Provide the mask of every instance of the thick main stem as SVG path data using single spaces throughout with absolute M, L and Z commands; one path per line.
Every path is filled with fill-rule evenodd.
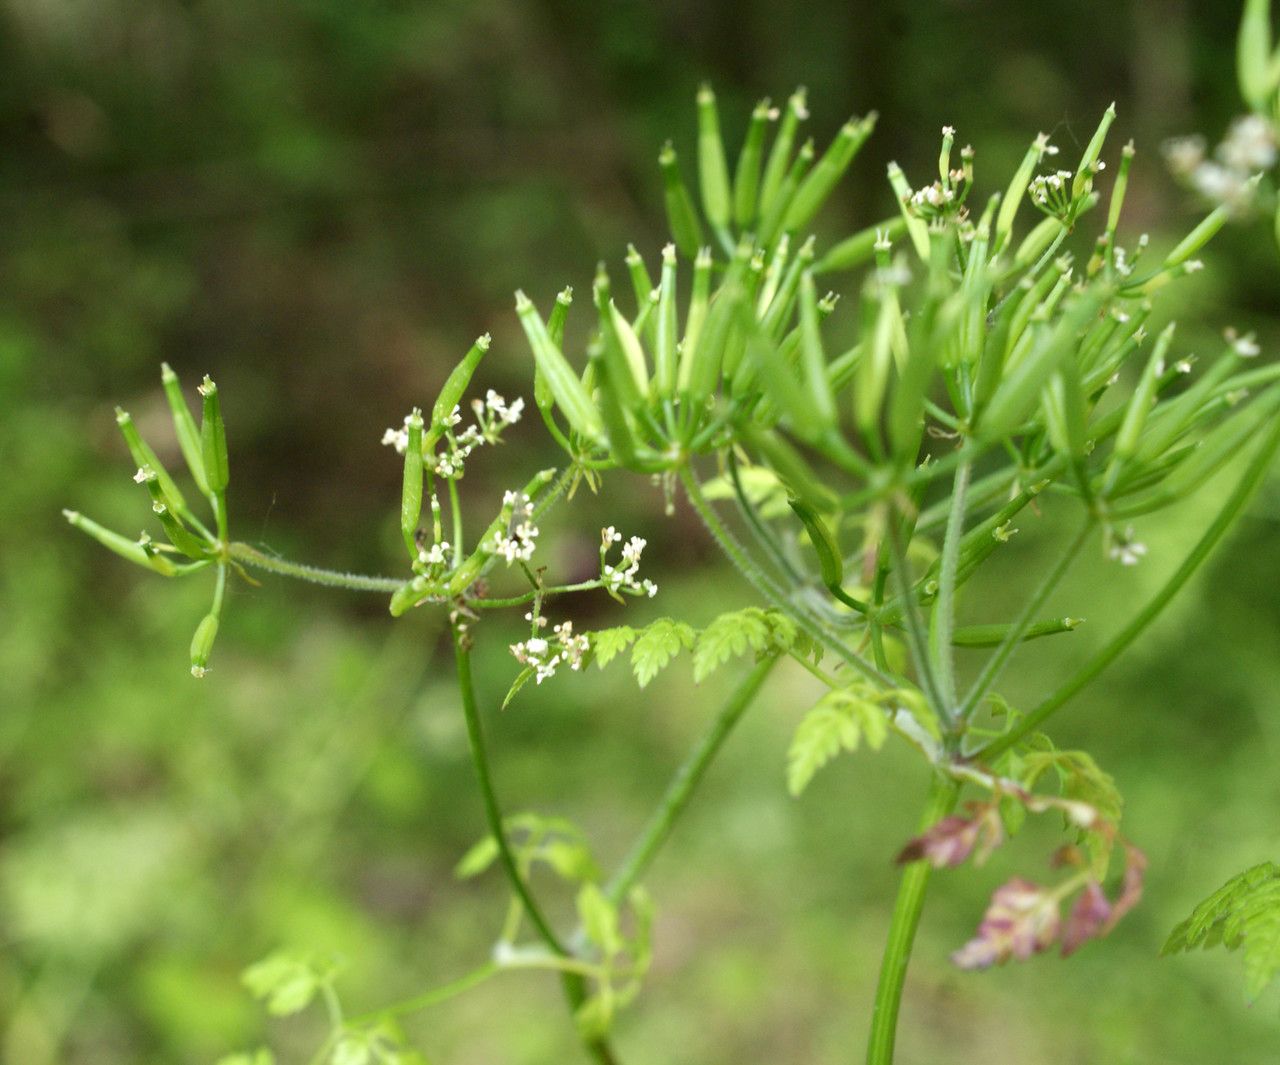
M 903 872 L 883 956 L 868 1041 L 867 1065 L 889 1065 L 893 1062 L 897 1023 L 910 955 L 919 923 L 931 870 L 928 861 L 918 861 L 907 865 Z M 935 770 L 920 825 L 922 833 L 954 809 L 959 793 L 959 783 Z
M 759 661 L 733 692 L 712 723 L 674 775 L 642 834 L 632 847 L 606 889 L 606 895 L 615 905 L 621 902 L 643 873 L 665 841 L 704 775 L 731 731 L 754 699 L 778 659 L 775 654 Z
M 488 827 L 498 849 L 499 861 L 522 908 L 539 936 L 552 952 L 561 957 L 571 957 L 570 953 L 553 931 L 526 883 L 509 843 L 503 818 L 493 785 L 474 686 L 466 634 L 455 625 L 453 632 L 456 669 L 473 762 L 482 797 Z M 580 974 L 562 973 L 562 987 L 571 1012 L 575 1013 L 587 998 L 585 981 Z M 616 1060 L 608 1043 L 603 1039 L 585 1040 L 585 1047 L 599 1065 L 616 1065 Z

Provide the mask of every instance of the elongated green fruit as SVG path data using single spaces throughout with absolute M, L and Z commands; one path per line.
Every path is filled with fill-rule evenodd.
M 806 272 L 801 279 L 800 300 L 801 334 L 801 360 L 804 373 L 805 385 L 812 408 L 812 420 L 820 426 L 822 432 L 835 428 L 837 418 L 835 401 L 827 374 L 827 360 L 821 338 L 819 309 L 812 273 Z
M 729 226 L 731 211 L 731 196 L 725 156 L 714 92 L 709 85 L 703 84 L 697 95 L 699 180 L 703 206 L 708 220 L 715 229 L 724 230 Z
M 1072 189 L 1073 199 L 1077 199 L 1089 192 L 1092 186 L 1092 181 L 1098 167 L 1098 161 L 1105 138 L 1116 116 L 1115 104 L 1113 102 L 1105 111 L 1099 125 L 1085 149 L 1073 180 Z
M 558 293 L 547 323 L 547 333 L 553 344 L 559 348 L 563 348 L 563 339 L 567 315 L 573 299 L 573 290 L 571 286 L 567 286 Z
M 1001 252 L 1009 245 L 1016 216 L 1038 163 L 1048 147 L 1048 138 L 1040 133 L 1029 147 L 1011 180 L 1004 196 L 996 219 L 994 247 L 997 253 Z
M 627 244 L 627 253 L 624 260 L 629 272 L 636 302 L 636 310 L 637 316 L 643 312 L 649 301 L 650 295 L 654 288 L 652 280 L 643 258 L 633 244 Z
M 1176 323 L 1170 322 L 1159 336 L 1127 407 L 1113 446 L 1112 462 L 1117 463 L 1131 457 L 1136 451 L 1149 412 L 1155 400 L 1160 379 L 1164 372 L 1164 362 L 1174 334 Z
M 165 576 L 173 576 L 176 572 L 173 562 L 161 555 L 150 553 L 137 541 L 130 540 L 100 525 L 76 511 L 64 510 L 63 515 L 70 524 L 91 537 L 104 547 L 123 558 Z
M 627 389 L 634 390 L 629 371 L 619 356 L 610 357 L 605 353 L 617 346 L 616 340 L 610 341 L 602 337 L 589 353 L 589 357 L 596 366 L 600 387 L 597 393 L 611 454 L 623 467 L 636 468 L 636 442 L 634 433 L 624 408 L 624 393 Z
M 743 425 L 741 431 L 749 447 L 759 453 L 779 476 L 791 493 L 802 500 L 816 511 L 823 512 L 835 509 L 838 501 L 836 495 L 820 481 L 804 458 L 779 435 L 748 420 Z
M 407 434 L 407 441 L 403 474 L 400 523 L 403 539 L 411 560 L 418 558 L 417 533 L 421 516 L 423 489 L 423 432 L 424 424 L 422 412 L 414 407 L 405 423 Z
M 1231 208 L 1224 203 L 1211 211 L 1166 257 L 1161 268 L 1167 270 L 1186 262 L 1210 240 L 1224 225 L 1231 216 Z M 1257 185 L 1260 175 L 1256 175 L 1247 185 L 1250 191 Z
M 663 264 L 661 276 L 654 349 L 654 385 L 657 396 L 667 399 L 674 394 L 678 359 L 677 289 L 677 260 L 674 243 L 664 246 L 662 257 Z
M 217 386 L 207 374 L 199 388 L 203 401 L 203 413 L 201 427 L 201 439 L 203 464 L 210 491 L 218 496 L 224 494 L 229 482 L 229 469 L 226 436 Z
M 118 407 L 116 411 L 117 424 L 135 463 L 140 468 L 150 468 L 155 474 L 163 499 L 170 508 L 179 513 L 190 513 L 185 498 L 152 449 L 141 436 L 129 413 Z
M 545 325 L 531 301 L 521 291 L 516 293 L 516 309 L 538 367 L 544 375 L 548 388 L 573 429 L 592 441 L 598 441 L 604 432 L 600 413 L 595 407 L 587 390 L 558 347 L 552 342 Z
M 783 113 L 778 133 L 769 154 L 761 184 L 759 213 L 763 217 L 771 208 L 791 164 L 791 154 L 794 148 L 800 123 L 808 117 L 806 102 L 806 90 L 801 86 L 789 98 Z
M 1256 112 L 1270 111 L 1269 99 L 1276 86 L 1270 70 L 1271 37 L 1270 0 L 1246 0 L 1241 20 L 1237 42 L 1237 71 L 1241 93 L 1245 101 Z
M 449 427 L 453 411 L 460 403 L 481 360 L 490 348 L 491 336 L 487 333 L 477 338 L 462 360 L 453 368 L 441 389 L 433 406 L 429 425 L 424 426 L 424 432 L 420 436 L 420 452 L 430 452 Z
M 842 554 L 837 541 L 817 512 L 805 502 L 797 498 L 789 498 L 788 503 L 805 528 L 818 559 L 820 576 L 824 585 L 837 600 L 863 613 L 867 611 L 866 604 L 847 594 L 843 588 L 844 571 Z
M 708 310 L 711 281 L 712 258 L 710 248 L 701 248 L 695 258 L 692 288 L 686 319 L 685 333 L 681 345 L 682 360 L 680 365 L 683 367 L 691 349 L 696 347 Z
M 926 223 L 912 212 L 909 203 L 911 190 L 904 173 L 896 162 L 889 162 L 887 169 L 887 175 L 907 231 L 915 249 L 921 260 L 927 262 L 930 257 L 930 242 Z
M 189 558 L 197 560 L 209 557 L 206 545 L 197 539 L 181 522 L 170 507 L 162 486 L 155 471 L 149 466 L 140 467 L 139 475 L 143 480 L 151 497 L 153 511 L 160 521 L 172 545 Z
M 191 671 L 193 677 L 202 678 L 208 673 L 207 665 L 219 627 L 219 617 L 211 612 L 203 618 L 195 630 L 190 647 Z
M 847 170 L 857 153 L 873 131 L 878 117 L 874 111 L 863 118 L 851 120 L 843 126 L 829 147 L 805 178 L 791 201 L 783 225 L 783 229 L 794 232 L 807 226 Z
M 1001 645 L 1013 626 L 1007 624 L 992 624 L 959 627 L 954 630 L 952 636 L 952 643 L 957 646 L 976 648 L 993 647 Z M 1046 636 L 1073 631 L 1083 623 L 1084 619 L 1067 617 L 1046 620 L 1029 625 L 1021 638 L 1021 642 Z
M 202 495 L 209 495 L 209 489 L 204 470 L 200 433 L 184 396 L 177 376 L 167 363 L 161 363 L 162 381 L 173 419 L 179 446 L 193 479 Z
M 673 240 L 683 255 L 689 258 L 695 258 L 703 242 L 702 228 L 691 198 L 680 171 L 676 152 L 669 141 L 660 152 L 659 161 L 664 183 L 664 199 Z
M 734 211 L 734 220 L 739 229 L 744 230 L 753 224 L 757 216 L 764 142 L 768 124 L 776 115 L 768 99 L 763 99 L 753 110 L 745 141 L 736 166 L 733 189 Z
M 764 212 L 759 232 L 761 247 L 769 248 L 785 231 L 784 224 L 797 191 L 815 156 L 814 142 L 810 138 L 802 146 L 781 184 L 768 209 Z
M 818 260 L 812 268 L 815 274 L 852 269 L 863 265 L 873 257 L 878 243 L 890 243 L 901 237 L 907 230 L 906 218 L 899 216 L 887 219 L 856 233 L 837 244 Z
M 1127 189 L 1129 174 L 1135 153 L 1134 143 L 1131 139 L 1122 150 L 1121 162 L 1113 185 L 1109 207 L 1106 234 L 1107 234 L 1108 254 L 1114 258 L 1114 246 L 1120 217 Z

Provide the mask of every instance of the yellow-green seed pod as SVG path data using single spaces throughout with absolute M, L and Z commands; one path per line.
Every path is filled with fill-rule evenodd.
M 927 262 L 930 257 L 930 242 L 926 223 L 912 212 L 909 206 L 911 189 L 902 170 L 896 162 L 889 162 L 887 169 L 887 176 L 891 186 L 907 231 L 915 249 L 921 260 Z
M 817 512 L 827 512 L 835 510 L 838 504 L 835 494 L 823 484 L 803 457 L 777 433 L 748 420 L 740 428 L 745 441 L 750 449 L 757 453 L 774 472 L 793 495 L 802 500 Z
M 229 482 L 229 471 L 226 436 L 217 386 L 207 374 L 198 390 L 203 398 L 203 414 L 201 426 L 201 437 L 203 466 L 210 490 L 216 497 L 224 494 Z
M 847 170 L 853 159 L 874 130 L 877 119 L 876 112 L 871 112 L 864 118 L 851 120 L 843 126 L 827 150 L 804 179 L 791 202 L 783 226 L 785 230 L 794 232 L 807 226 Z
M 547 323 L 547 329 L 548 335 L 556 347 L 563 349 L 563 339 L 567 315 L 573 299 L 573 290 L 571 286 L 567 286 L 558 293 Z
M 663 250 L 663 260 L 655 334 L 654 361 L 654 384 L 656 395 L 661 398 L 669 398 L 674 395 L 678 355 L 677 292 L 677 262 L 674 244 L 667 244 Z
M 1253 111 L 1263 113 L 1271 112 L 1270 98 L 1277 87 L 1271 64 L 1271 45 L 1270 0 L 1245 0 L 1237 41 L 1237 73 L 1242 97 Z
M 974 648 L 996 647 L 1001 645 L 1014 626 L 1007 624 L 991 624 L 958 627 L 952 633 L 952 643 L 956 646 Z M 1020 638 L 1020 642 L 1073 631 L 1085 621 L 1081 618 L 1062 617 L 1037 622 L 1027 626 Z
M 745 229 L 752 225 L 757 216 L 764 141 L 768 124 L 776 115 L 767 98 L 758 103 L 753 111 L 744 144 L 739 156 L 735 172 L 733 189 L 734 221 L 739 229 Z
M 703 206 L 708 220 L 715 229 L 727 230 L 731 214 L 731 196 L 725 156 L 714 93 L 710 86 L 705 84 L 699 90 L 697 96 L 699 180 Z
M 1078 199 L 1092 189 L 1092 181 L 1106 136 L 1116 116 L 1114 101 L 1106 110 L 1092 138 L 1086 146 L 1072 183 L 1072 199 Z
M 650 295 L 654 288 L 652 280 L 643 258 L 633 244 L 628 243 L 627 248 L 627 253 L 624 259 L 631 279 L 636 306 L 637 315 L 642 314 L 649 301 Z
M 763 217 L 770 210 L 787 173 L 791 166 L 791 154 L 794 148 L 800 123 L 808 117 L 806 102 L 806 90 L 801 86 L 790 97 L 784 110 L 778 133 L 768 157 L 761 185 L 759 214 Z
M 141 436 L 129 413 L 118 407 L 116 407 L 116 420 L 131 456 L 138 468 L 149 468 L 154 472 L 162 498 L 171 510 L 181 514 L 190 513 L 185 498 L 152 449 Z
M 202 678 L 208 672 L 207 665 L 219 627 L 219 617 L 211 612 L 201 620 L 193 636 L 190 648 L 191 672 L 193 677 Z
M 673 240 L 683 255 L 689 258 L 695 257 L 703 243 L 702 228 L 691 198 L 680 171 L 676 152 L 669 141 L 663 148 L 659 156 L 659 161 L 664 183 L 664 199 Z
M 801 280 L 800 297 L 801 341 L 801 359 L 806 390 L 811 406 L 811 420 L 823 432 L 835 428 L 837 419 L 835 401 L 827 375 L 827 358 L 822 344 L 817 296 L 812 274 L 806 271 Z
M 1161 270 L 1168 270 L 1186 262 L 1208 242 L 1223 226 L 1231 216 L 1233 210 L 1224 203 L 1213 210 L 1168 254 L 1162 264 Z M 1255 175 L 1246 185 L 1248 196 L 1256 186 L 1261 175 Z
M 814 256 L 814 241 L 811 236 L 799 248 L 796 255 L 789 264 L 775 295 L 761 319 L 761 324 L 766 334 L 775 339 L 781 336 L 790 320 L 799 288 L 801 276 L 811 266 Z
M 1053 242 L 1064 229 L 1063 223 L 1057 217 L 1046 217 L 1031 230 L 1016 250 L 1014 258 L 1014 270 L 1024 269 L 1036 263 Z
M 1131 139 L 1122 150 L 1121 162 L 1113 185 L 1109 207 L 1106 234 L 1106 248 L 1109 256 L 1113 257 L 1116 235 L 1127 188 L 1130 170 L 1135 153 L 1134 143 Z
M 1174 334 L 1176 323 L 1170 322 L 1160 334 L 1137 385 L 1125 410 L 1124 417 L 1114 443 L 1112 459 L 1113 466 L 1118 469 L 1119 464 L 1135 454 L 1150 410 L 1156 399 L 1157 388 L 1164 371 L 1164 362 Z
M 720 377 L 726 342 L 740 306 L 745 297 L 745 275 L 755 247 L 748 237 L 738 243 L 715 299 L 711 302 L 704 327 L 699 332 L 696 346 L 690 347 L 687 337 L 679 371 L 680 390 L 695 404 L 702 403 L 713 395 Z
M 1009 245 L 1016 216 L 1034 172 L 1037 164 L 1048 147 L 1047 138 L 1042 134 L 1031 144 L 1014 174 L 1005 193 L 996 219 L 994 247 L 998 255 Z
M 611 359 L 605 355 L 605 351 L 616 348 L 616 342 L 603 339 L 588 351 L 600 383 L 597 394 L 611 456 L 624 468 L 635 469 L 637 465 L 635 434 L 624 407 L 629 402 L 623 395 L 634 395 L 634 385 L 624 361 L 616 356 Z
M 140 467 L 138 475 L 135 479 L 141 478 L 145 484 L 152 500 L 153 511 L 160 521 L 172 545 L 185 555 L 194 560 L 199 560 L 209 557 L 204 543 L 200 541 L 183 525 L 170 506 L 157 473 L 149 466 Z
M 429 425 L 424 425 L 424 431 L 420 435 L 420 453 L 430 453 L 449 427 L 454 408 L 459 405 L 481 360 L 490 348 L 491 336 L 487 333 L 477 338 L 462 360 L 453 368 L 441 389 L 433 406 Z
M 683 367 L 685 358 L 696 345 L 707 314 L 711 281 L 712 261 L 710 248 L 703 248 L 698 251 L 695 261 L 691 296 L 687 313 L 684 337 L 681 344 Z
M 804 143 L 778 189 L 768 209 L 763 213 L 759 234 L 760 245 L 765 248 L 771 248 L 776 240 L 786 231 L 785 222 L 799 187 L 815 156 L 814 142 L 810 139 Z
M 900 215 L 862 230 L 843 240 L 832 248 L 816 262 L 812 269 L 815 274 L 853 269 L 862 266 L 873 257 L 878 243 L 890 243 L 900 238 L 907 230 L 907 220 Z
M 181 390 L 181 386 L 177 376 L 167 363 L 162 363 L 162 382 L 171 411 L 179 446 L 193 479 L 202 495 L 209 495 L 209 489 L 203 466 L 203 457 L 200 433 Z
M 137 541 L 132 541 L 100 525 L 76 511 L 63 510 L 63 515 L 72 526 L 87 534 L 104 547 L 123 558 L 165 576 L 173 576 L 177 571 L 172 562 L 165 556 L 148 551 Z
M 423 489 L 423 456 L 424 448 L 423 433 L 424 423 L 422 412 L 414 407 L 405 423 L 407 438 L 402 486 L 402 497 L 400 521 L 402 536 L 411 560 L 416 560 L 418 556 L 417 533 L 421 516 Z
M 516 293 L 516 309 L 537 365 L 543 374 L 548 388 L 572 428 L 590 440 L 598 441 L 604 432 L 600 414 L 593 404 L 589 393 L 560 350 L 551 340 L 545 325 L 533 304 L 521 291 Z

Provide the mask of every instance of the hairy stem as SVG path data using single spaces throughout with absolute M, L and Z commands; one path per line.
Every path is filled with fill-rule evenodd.
M 928 861 L 918 861 L 907 865 L 903 872 L 883 956 L 868 1041 L 867 1065 L 889 1065 L 893 1062 L 897 1023 L 909 960 L 920 918 L 931 870 Z M 954 809 L 959 793 L 959 783 L 935 771 L 932 778 L 924 812 L 919 825 L 921 831 L 926 830 Z
M 237 542 L 228 545 L 228 552 L 231 558 L 245 565 L 279 575 L 312 583 L 351 590 L 384 593 L 394 593 L 406 583 L 402 578 L 372 576 L 335 571 L 289 561 L 266 554 L 244 543 Z
M 633 845 L 605 890 L 606 896 L 617 906 L 639 879 L 665 841 L 727 737 L 754 699 L 779 657 L 771 655 L 758 662 L 737 687 L 674 775 L 642 834 Z
M 479 713 L 472 674 L 468 638 L 455 624 L 453 630 L 456 670 L 475 772 L 481 793 L 488 827 L 498 849 L 499 860 L 514 892 L 539 937 L 553 953 L 563 958 L 570 958 L 571 954 L 553 931 L 521 873 L 507 836 L 504 821 L 494 788 Z M 580 974 L 566 972 L 561 974 L 562 987 L 571 1012 L 575 1013 L 587 998 L 585 979 Z M 608 1043 L 602 1039 L 584 1040 L 587 1051 L 599 1065 L 615 1065 L 616 1059 Z
M 1115 660 L 1155 619 L 1200 567 L 1249 502 L 1265 475 L 1280 444 L 1280 420 L 1277 420 L 1256 452 L 1223 508 L 1178 569 L 1136 617 L 1070 679 L 1008 732 L 989 743 L 974 755 L 975 760 L 987 761 L 1008 749 L 1035 730 Z

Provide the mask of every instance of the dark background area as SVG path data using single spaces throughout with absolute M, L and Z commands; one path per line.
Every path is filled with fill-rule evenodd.
M 209 678 L 189 678 L 185 647 L 210 595 L 206 582 L 151 579 L 69 531 L 58 511 L 69 505 L 131 535 L 145 513 L 112 413 L 121 402 L 165 456 L 174 455 L 157 368 L 167 359 L 191 387 L 207 371 L 220 383 L 231 439 L 233 532 L 314 564 L 380 573 L 398 565 L 399 464 L 378 438 L 413 405 L 425 405 L 476 334 L 495 334 L 479 385 L 519 394 L 530 369 L 510 303 L 518 286 L 544 305 L 567 282 L 584 294 L 598 258 L 619 265 L 627 240 L 653 261 L 666 236 L 655 155 L 669 135 L 692 167 L 694 90 L 715 84 L 731 151 L 754 99 L 806 86 L 820 143 L 851 113 L 879 110 L 879 127 L 820 224 L 831 235 L 870 223 L 893 209 L 883 165 L 927 173 L 944 123 L 977 148 L 978 193 L 1000 189 L 1038 129 L 1073 156 L 1112 99 L 1119 111 L 1108 156 L 1129 136 L 1139 145 L 1124 228 L 1168 243 L 1201 210 L 1163 172 L 1161 141 L 1194 130 L 1216 139 L 1239 108 L 1233 71 L 1236 5 L 1180 2 L 613 3 L 72 0 L 0 0 L 0 794 L 0 1059 L 24 1065 L 201 1062 L 262 1038 L 262 1016 L 238 984 L 239 969 L 279 944 L 344 953 L 352 1008 L 369 1008 L 457 975 L 482 961 L 502 919 L 501 884 L 454 882 L 451 866 L 482 829 L 437 617 L 387 618 L 384 602 L 271 582 L 235 587 Z M 1052 825 L 1005 849 L 987 868 L 940 875 L 925 920 L 903 1016 L 903 1063 L 1268 1062 L 1280 1040 L 1275 998 L 1243 1008 L 1237 957 L 1154 958 L 1171 923 L 1230 873 L 1275 854 L 1278 717 L 1276 483 L 1225 550 L 1144 645 L 1060 720 L 1062 742 L 1090 747 L 1130 799 L 1125 829 L 1152 857 L 1149 898 L 1118 932 L 1066 964 L 1050 958 L 976 977 L 951 971 L 945 957 L 973 929 L 990 888 L 1015 872 L 1038 877 Z M 618 1030 L 627 1062 L 834 1062 L 858 1059 L 895 878 L 888 860 L 912 828 L 925 781 L 903 750 L 842 761 L 797 803 L 783 789 L 784 745 L 813 692 L 800 674 L 776 677 L 650 879 L 661 913 L 651 985 Z M 618 857 L 728 676 L 698 688 L 676 667 L 640 696 L 620 669 L 554 682 L 492 722 L 501 788 L 509 806 L 568 815 L 583 823 L 604 861 Z M 575 607 L 580 624 L 616 624 L 660 611 L 703 621 L 751 596 L 714 558 L 686 510 L 666 519 L 658 491 L 623 481 L 601 499 L 579 498 L 545 535 L 553 564 L 592 550 L 602 520 L 646 536 L 660 599 L 623 615 L 605 601 Z M 568 1062 L 576 1052 L 550 979 L 512 975 L 412 1022 L 433 1061 Z M 1255 330 L 1274 351 L 1280 263 L 1265 223 L 1225 231 L 1175 303 L 1186 344 L 1207 343 L 1227 324 Z M 1158 586 L 1214 505 L 1213 491 L 1141 534 L 1152 555 L 1132 573 L 1094 559 L 1062 610 L 1099 621 L 1038 653 L 1006 694 L 1028 700 L 1107 634 L 1106 621 Z M 463 485 L 478 516 L 553 456 L 537 426 L 524 421 L 504 450 L 478 459 Z M 495 701 L 516 671 L 504 647 L 516 630 L 499 622 L 481 636 L 481 688 Z M 997 617 L 1044 544 L 1028 529 L 980 605 Z M 307 1020 L 271 1025 L 275 1043 L 304 1061 L 317 1031 Z

